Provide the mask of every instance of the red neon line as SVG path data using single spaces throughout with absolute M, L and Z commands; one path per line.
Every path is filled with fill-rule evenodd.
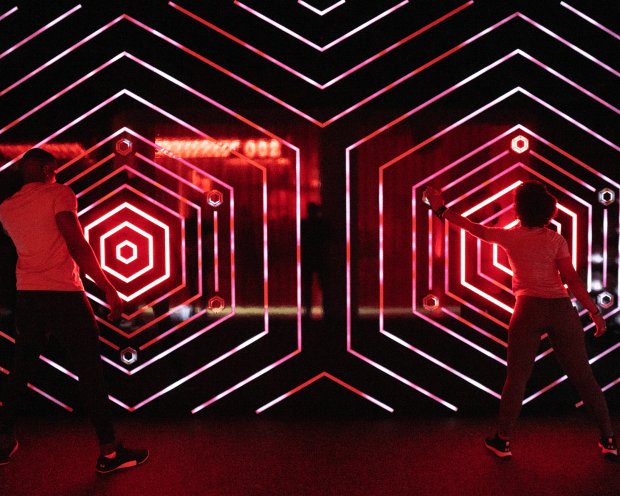
M 524 405 L 547 391 L 567 379 L 567 378 L 566 374 L 560 378 L 539 391 L 538 392 L 523 400 L 522 405 Z
M 316 376 L 277 398 L 261 407 L 256 410 L 256 414 L 261 413 L 267 409 L 283 400 L 299 391 L 309 385 L 315 382 L 326 375 L 324 371 Z
M 40 34 L 64 19 L 73 13 L 81 8 L 81 5 L 77 5 L 77 6 L 73 8 L 49 23 L 35 32 L 1 54 L 0 55 L 0 59 L 12 52 Z M 12 10 L 2 16 L 0 20 L 11 13 L 18 9 L 16 7 Z
M 322 52 L 332 47 L 349 37 L 364 29 L 373 23 L 390 14 L 401 7 L 407 4 L 410 0 L 403 0 L 402 2 L 356 28 L 337 39 L 322 47 L 319 46 L 280 24 L 274 21 L 236 0 L 234 2 L 234 3 L 245 10 L 283 31 L 293 37 L 313 48 L 321 52 Z
M 336 77 L 324 84 L 321 84 L 317 82 L 270 56 L 212 24 L 202 18 L 169 1 L 170 6 L 189 16 L 230 39 L 259 55 L 312 85 L 322 90 L 332 85 L 389 52 L 409 41 L 415 37 L 447 19 L 467 7 L 473 4 L 473 0 L 471 0 L 441 17 L 398 42 L 387 48 Z
M 114 344 L 101 336 L 99 336 L 99 340 L 105 344 L 111 347 L 117 351 L 121 350 L 120 349 L 120 347 Z
M 151 160 L 147 157 L 137 152 L 136 152 L 135 156 L 148 163 L 158 169 L 174 177 L 179 181 L 197 191 L 201 193 L 206 193 L 203 189 L 195 185 L 191 182 L 173 173 L 164 167 Z M 174 195 L 178 199 L 182 199 L 188 203 L 193 204 L 180 195 L 171 191 L 172 190 L 167 190 L 170 194 Z M 165 188 L 146 176 L 140 174 L 143 178 L 153 184 L 157 184 L 160 188 Z M 203 175 L 208 175 L 208 174 L 203 171 Z
M 92 166 L 81 173 L 75 176 L 64 184 L 68 186 L 101 165 L 114 157 L 116 153 L 112 153 L 107 156 Z M 91 190 L 95 187 L 101 183 L 101 180 L 94 185 L 92 185 L 85 190 L 84 190 L 76 195 L 77 198 L 82 195 Z M 66 166 L 63 166 L 62 169 L 66 168 Z
M 73 409 L 66 405 L 50 395 L 37 388 L 29 383 L 28 382 L 27 386 L 34 391 L 72 413 Z M 0 371 L 7 375 L 11 373 L 7 370 L 0 366 Z M 0 401 L 0 407 L 2 404 Z
M 379 328 L 383 330 L 384 324 L 384 259 L 383 252 L 384 254 L 383 245 L 384 240 L 383 223 L 383 170 L 379 169 L 379 174 L 379 301 L 380 316 L 379 323 Z
M 322 11 L 310 5 L 302 0 L 298 0 L 298 4 L 299 4 L 305 7 L 315 13 L 321 16 L 325 15 L 326 14 L 345 3 L 345 0 L 341 0 L 337 2 L 329 7 L 323 10 Z
M 266 171 L 264 168 L 263 173 L 263 263 L 264 285 L 264 321 L 265 329 L 268 330 L 268 247 L 267 236 L 268 232 L 267 225 L 268 214 L 267 209 L 267 190 Z
M 62 171 L 83 157 L 88 155 L 94 150 L 100 147 L 106 143 L 127 130 L 129 128 L 123 127 L 111 135 L 90 148 L 71 160 L 60 167 L 57 172 Z
M 442 362 L 420 350 L 409 344 L 397 337 L 382 329 L 381 333 L 407 348 L 411 350 L 430 361 L 450 372 L 473 385 L 499 399 L 501 399 L 501 395 L 497 393 L 478 382 L 452 368 Z
M 412 255 L 416 253 L 416 199 L 415 188 L 412 191 L 412 245 L 411 247 L 412 251 Z M 417 279 L 416 274 L 416 257 L 412 256 L 412 277 L 411 281 L 412 285 L 412 308 L 416 308 L 416 283 Z M 382 319 L 380 321 L 380 329 L 384 328 Z M 380 306 L 380 318 L 383 312 L 383 308 L 384 307 Z
M 15 343 L 15 339 L 1 331 L 0 332 L 0 336 L 4 337 L 4 338 L 13 343 Z
M 578 15 L 587 21 L 619 40 L 620 40 L 620 35 L 617 34 L 604 26 L 598 22 L 579 11 L 578 10 L 562 1 L 560 4 L 561 6 L 565 7 L 574 13 Z
M 618 378 L 600 389 L 604 392 L 615 385 L 619 383 L 620 383 L 620 378 Z M 575 405 L 577 408 L 583 405 L 583 401 L 580 401 Z
M 1 15 L 0 16 L 0 21 L 4 19 L 10 15 L 18 10 L 18 6 L 14 7 L 5 13 Z
M 588 189 L 593 192 L 596 192 L 596 188 L 586 183 L 578 178 L 572 174 L 566 171 L 560 167 L 549 160 L 543 157 L 537 153 L 533 150 L 530 150 L 530 154 L 557 170 L 569 177 L 576 182 L 580 184 Z
M 376 404 L 382 408 L 392 413 L 393 413 L 394 409 L 390 407 L 370 396 L 362 392 L 346 383 L 326 372 L 325 371 L 325 376 L 330 379 L 344 387 L 359 395 L 372 402 Z
M 219 292 L 219 277 L 218 254 L 218 220 L 217 211 L 213 211 L 214 227 L 214 288 L 215 292 Z

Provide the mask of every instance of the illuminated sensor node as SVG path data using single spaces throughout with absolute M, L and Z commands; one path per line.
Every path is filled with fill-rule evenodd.
M 130 347 L 128 347 L 121 352 L 121 361 L 129 366 L 137 361 L 137 351 Z
M 608 188 L 603 188 L 598 194 L 599 202 L 606 206 L 607 206 L 614 202 L 615 200 L 615 195 L 614 191 Z
M 608 292 L 604 292 L 600 293 L 597 298 L 597 301 L 600 306 L 606 309 L 612 306 L 614 302 L 614 298 L 613 295 Z
M 211 190 L 207 195 L 207 199 L 209 204 L 214 207 L 217 207 L 222 204 L 223 200 L 223 194 L 217 190 Z
M 423 300 L 423 305 L 426 310 L 431 311 L 437 310 L 439 307 L 439 298 L 431 294 L 428 294 Z
M 130 263 L 137 259 L 137 247 L 135 244 L 128 241 L 125 241 L 116 246 L 116 258 L 126 264 Z M 124 256 L 124 254 L 128 254 L 130 256 Z
M 224 299 L 218 296 L 215 296 L 209 300 L 208 305 L 209 310 L 216 313 L 221 312 L 225 307 L 225 303 Z
M 119 154 L 123 156 L 127 156 L 129 154 L 133 151 L 133 146 L 132 142 L 128 139 L 124 138 L 126 139 L 120 139 L 116 144 L 116 150 Z
M 520 154 L 521 153 L 525 152 L 529 147 L 529 143 L 528 139 L 523 136 L 520 135 L 512 139 L 511 148 L 512 146 L 513 152 L 514 151 Z

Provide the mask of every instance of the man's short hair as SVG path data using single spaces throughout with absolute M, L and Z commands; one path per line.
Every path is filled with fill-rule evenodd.
M 33 148 L 26 152 L 20 161 L 22 165 L 29 165 L 33 163 L 44 165 L 55 160 L 55 157 L 50 153 L 42 149 L 38 148 Z
M 528 227 L 546 226 L 554 218 L 557 213 L 557 200 L 552 194 L 548 192 L 545 185 L 535 180 L 530 180 L 524 182 L 515 189 L 515 205 L 516 217 L 521 221 L 521 225 Z

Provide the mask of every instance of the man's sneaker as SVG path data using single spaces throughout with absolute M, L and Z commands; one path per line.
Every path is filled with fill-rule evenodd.
M 142 464 L 148 459 L 149 453 L 147 449 L 135 450 L 128 449 L 119 444 L 116 449 L 116 456 L 113 458 L 107 458 L 101 454 L 98 458 L 96 470 L 100 473 L 108 473 L 123 468 L 133 467 Z
M 604 455 L 617 456 L 618 452 L 617 449 L 617 445 L 615 437 L 616 436 L 606 437 L 601 436 L 600 441 L 599 439 L 598 446 L 601 448 Z
M 18 443 L 16 439 L 13 439 L 12 443 L 11 443 L 10 447 L 4 450 L 0 450 L 0 466 L 8 464 L 10 461 L 10 457 L 16 452 L 18 447 Z
M 485 441 L 485 445 L 488 449 L 492 451 L 498 456 L 502 458 L 512 456 L 510 448 L 510 441 L 502 439 L 497 434 L 493 437 L 488 437 Z

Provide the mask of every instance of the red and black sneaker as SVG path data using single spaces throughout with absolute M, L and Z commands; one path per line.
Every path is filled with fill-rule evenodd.
M 601 436 L 600 441 L 599 439 L 598 445 L 602 450 L 603 455 L 611 456 L 616 458 L 618 453 L 617 446 L 615 436 L 605 437 Z
M 120 444 L 116 448 L 116 456 L 113 458 L 108 458 L 102 455 L 99 456 L 96 469 L 100 473 L 109 473 L 124 468 L 134 467 L 143 463 L 148 459 L 149 453 L 146 449 L 133 450 L 126 448 Z
M 503 458 L 512 456 L 510 448 L 510 441 L 508 440 L 501 439 L 497 433 L 494 437 L 490 437 L 486 438 L 485 442 L 485 446 L 499 457 Z

